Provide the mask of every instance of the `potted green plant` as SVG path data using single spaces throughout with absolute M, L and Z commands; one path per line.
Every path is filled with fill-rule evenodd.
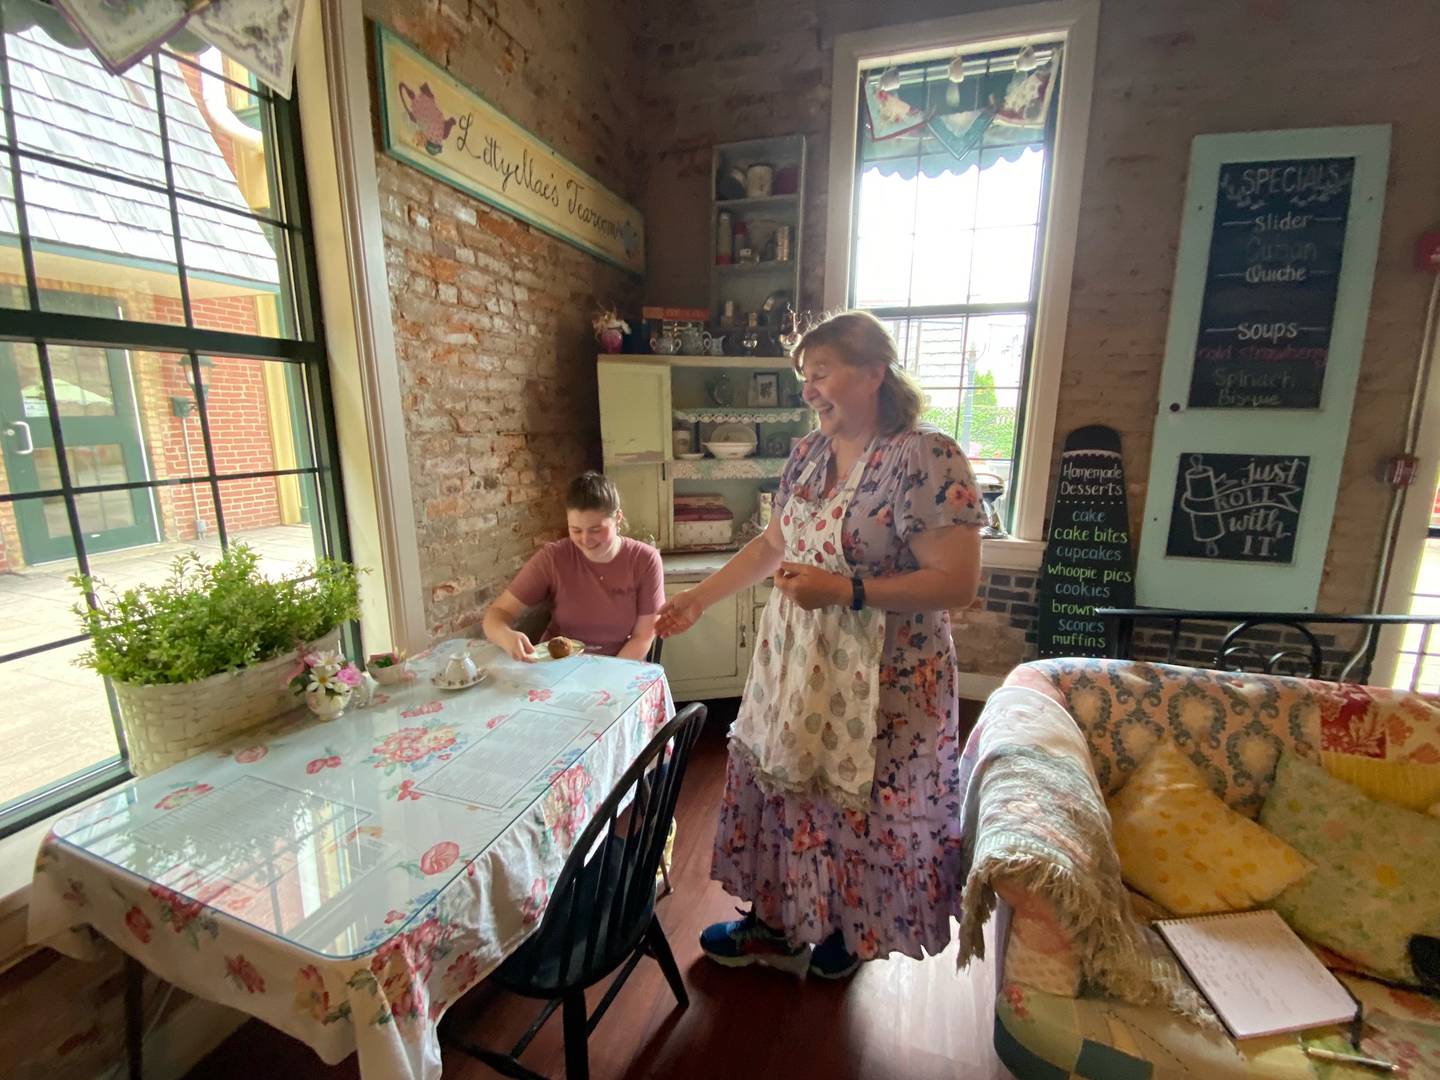
M 287 679 L 297 647 L 307 653 L 337 647 L 339 625 L 358 616 L 358 569 L 346 563 L 322 559 L 289 575 L 270 579 L 260 572 L 258 553 L 239 543 L 208 563 L 192 552 L 175 558 L 168 578 L 159 585 L 141 585 L 119 593 L 79 574 L 71 579 L 92 601 L 75 607 L 91 647 L 77 662 L 111 679 L 119 703 L 133 770 L 140 776 L 167 767 L 295 707 Z

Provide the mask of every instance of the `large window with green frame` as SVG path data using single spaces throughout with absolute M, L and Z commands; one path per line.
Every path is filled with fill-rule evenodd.
M 176 555 L 193 550 L 208 558 L 241 541 L 258 550 L 267 572 L 286 573 L 321 556 L 347 558 L 296 108 L 214 50 L 164 51 L 117 76 L 107 72 L 49 7 L 29 0 L 0 0 L 0 396 L 0 696 L 0 835 L 128 776 L 125 746 L 113 694 L 102 678 L 74 662 L 87 645 L 73 607 L 85 600 L 69 578 L 87 573 L 119 588 L 163 578 Z

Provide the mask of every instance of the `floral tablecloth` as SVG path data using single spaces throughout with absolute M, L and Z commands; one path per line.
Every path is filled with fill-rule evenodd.
M 532 931 L 547 902 L 549 888 L 594 808 L 675 709 L 661 667 L 587 656 L 525 665 L 506 659 L 486 644 L 472 651 L 490 678 L 469 690 L 447 693 L 430 680 L 458 643 L 445 643 L 413 661 L 414 682 L 379 694 L 370 706 L 321 723 L 301 713 L 239 741 L 118 789 L 60 819 L 40 846 L 30 906 L 29 939 L 80 959 L 92 955 L 97 931 L 179 988 L 249 1013 L 305 1042 L 332 1065 L 355 1051 L 366 1080 L 433 1080 L 442 1074 L 436 1023 L 450 1004 L 497 966 Z

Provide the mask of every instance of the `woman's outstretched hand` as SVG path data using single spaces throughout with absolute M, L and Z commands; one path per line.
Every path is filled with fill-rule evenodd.
M 852 591 L 849 579 L 818 567 L 784 561 L 775 575 L 775 587 L 804 611 L 849 604 Z
M 657 614 L 655 632 L 662 638 L 669 638 L 685 632 L 694 626 L 706 609 L 696 596 L 694 588 L 677 594 L 664 604 Z

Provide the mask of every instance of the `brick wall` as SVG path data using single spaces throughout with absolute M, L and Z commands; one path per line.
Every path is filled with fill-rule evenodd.
M 377 152 L 381 207 L 429 630 L 436 636 L 471 625 L 537 545 L 559 536 L 564 521 L 559 496 L 571 474 L 600 461 L 594 343 L 588 320 L 597 303 L 638 304 L 640 287 L 626 274 Z M 621 0 L 574 5 L 551 0 L 525 4 L 366 0 L 366 14 L 393 28 L 508 115 L 625 198 L 638 201 L 644 146 L 639 120 L 638 3 Z
M 1430 44 L 1440 33 L 1440 6 L 1380 0 L 1359 10 L 1345 0 L 1234 0 L 1206 5 L 1171 0 L 1107 0 L 1102 6 L 1096 79 L 1052 470 L 1065 434 L 1087 423 L 1108 423 L 1122 432 L 1135 532 L 1142 512 L 1190 143 L 1200 133 L 1388 122 L 1395 124 L 1386 205 L 1364 356 L 1319 605 L 1322 611 L 1365 611 L 1379 555 L 1378 533 L 1387 494 L 1375 477 L 1376 464 L 1397 449 L 1417 360 L 1429 278 L 1410 269 L 1415 233 L 1433 223 L 1435 181 L 1440 172 L 1440 100 L 1434 96 Z M 644 205 L 651 238 L 647 301 L 705 305 L 709 147 L 717 141 L 796 132 L 807 134 L 809 157 L 801 303 L 820 304 L 824 253 L 832 43 L 837 33 L 995 7 L 1001 4 L 899 0 L 876 6 L 848 0 L 775 0 L 761 18 L 739 17 L 725 0 L 646 0 L 645 124 L 649 154 Z

